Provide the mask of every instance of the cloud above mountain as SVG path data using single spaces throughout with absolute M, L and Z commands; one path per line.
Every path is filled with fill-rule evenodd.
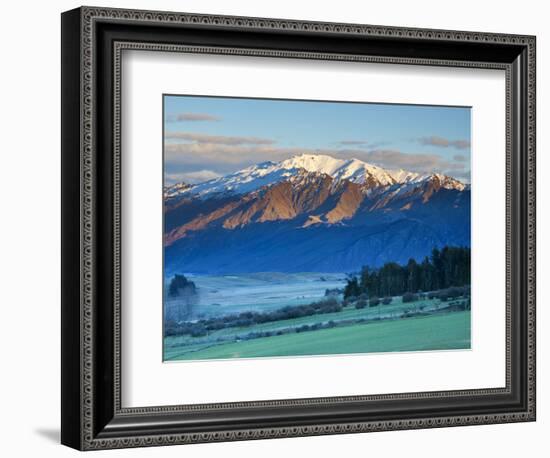
M 237 145 L 267 145 L 276 143 L 273 139 L 262 138 L 251 136 L 232 136 L 212 135 L 200 133 L 186 132 L 165 132 L 165 140 L 183 140 L 193 142 L 199 144 Z
M 218 122 L 222 120 L 222 118 L 218 116 L 206 113 L 184 112 L 186 113 L 169 114 L 165 117 L 167 122 Z
M 438 136 L 430 136 L 426 137 L 421 137 L 417 140 L 420 144 L 428 146 L 433 146 L 447 148 L 451 147 L 458 149 L 466 149 L 470 147 L 470 141 L 461 139 L 457 140 L 453 140 Z
M 364 140 L 341 140 L 336 148 L 316 148 L 280 146 L 276 139 L 252 136 L 233 136 L 215 135 L 193 132 L 169 132 L 165 133 L 165 162 L 167 175 L 173 175 L 198 172 L 206 170 L 219 175 L 224 175 L 251 165 L 267 161 L 279 161 L 298 154 L 324 154 L 343 159 L 356 158 L 387 169 L 400 169 L 423 173 L 436 172 L 456 176 L 469 181 L 469 169 L 466 155 L 456 155 L 451 158 L 436 153 L 418 152 L 407 152 L 397 149 L 386 149 L 370 145 Z
M 374 164 L 387 169 L 402 169 L 417 172 L 436 172 L 447 173 L 452 170 L 461 170 L 465 169 L 464 164 L 448 160 L 437 154 L 419 153 L 405 153 L 397 150 L 385 149 L 377 149 L 369 151 L 355 150 L 342 151 L 338 157 L 354 157 Z
M 193 184 L 204 182 L 210 180 L 221 177 L 222 175 L 211 170 L 204 169 L 191 172 L 174 173 L 165 175 L 165 185 L 171 185 L 182 182 L 186 183 Z
M 363 140 L 342 140 L 337 143 L 344 146 L 367 146 L 369 143 L 367 141 Z

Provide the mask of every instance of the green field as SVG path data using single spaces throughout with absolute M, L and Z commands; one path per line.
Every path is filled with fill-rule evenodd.
M 305 324 L 312 325 L 319 323 L 325 323 L 332 320 L 339 323 L 343 321 L 383 319 L 393 319 L 398 317 L 407 310 L 417 311 L 421 309 L 428 311 L 435 311 L 447 305 L 437 300 L 421 300 L 406 304 L 396 298 L 392 304 L 378 307 L 368 307 L 357 310 L 353 305 L 349 305 L 339 312 L 319 314 L 297 318 L 259 324 L 247 327 L 231 327 L 209 332 L 206 337 L 195 338 L 189 335 L 171 336 L 164 338 L 164 354 L 165 360 L 180 359 L 184 353 L 210 347 L 214 344 L 219 344 L 218 339 L 233 340 L 252 331 L 276 331 L 282 329 L 294 328 Z
M 235 327 L 227 328 L 211 332 L 207 338 L 194 338 L 187 335 L 167 337 L 165 341 L 166 348 L 191 344 L 196 345 L 200 343 L 210 343 L 217 338 L 237 336 L 252 331 L 271 331 L 283 328 L 296 327 L 305 324 L 311 325 L 317 323 L 327 322 L 331 320 L 335 321 L 361 319 L 371 320 L 377 318 L 396 318 L 406 310 L 419 310 L 420 306 L 427 310 L 435 310 L 446 305 L 437 300 L 433 301 L 427 300 L 422 300 L 408 304 L 404 304 L 399 300 L 395 300 L 392 304 L 379 307 L 368 307 L 361 309 L 357 309 L 350 305 L 339 312 L 319 314 L 286 320 L 257 324 L 250 327 Z
M 165 360 L 202 360 L 213 359 L 316 355 L 429 350 L 470 349 L 470 311 L 462 311 L 407 318 L 381 320 L 307 332 L 287 334 L 260 338 L 244 341 L 224 343 L 205 342 L 193 344 L 189 337 L 166 337 L 165 342 Z M 349 309 L 348 313 L 355 316 L 364 313 L 374 313 L 373 309 L 355 310 Z M 265 326 L 274 326 L 276 323 L 266 323 Z M 339 312 L 340 317 L 346 312 Z M 325 316 L 324 320 L 331 319 Z

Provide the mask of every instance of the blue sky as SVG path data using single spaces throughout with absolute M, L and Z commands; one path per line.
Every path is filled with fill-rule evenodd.
M 278 100 L 188 96 L 170 96 L 164 96 L 164 127 L 165 181 L 167 185 L 182 181 L 195 183 L 233 172 L 253 164 L 269 160 L 279 161 L 300 153 L 315 153 L 328 154 L 338 158 L 357 158 L 390 169 L 402 169 L 421 172 L 439 172 L 448 174 L 466 182 L 470 182 L 470 107 L 452 107 Z

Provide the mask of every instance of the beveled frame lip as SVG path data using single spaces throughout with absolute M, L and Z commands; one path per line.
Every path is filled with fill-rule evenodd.
M 525 36 L 302 21 L 83 7 L 62 14 L 62 236 L 62 443 L 81 450 L 231 440 L 523 421 L 535 420 L 535 37 Z M 120 56 L 124 49 L 284 57 L 490 68 L 506 70 L 507 116 L 507 378 L 506 388 L 343 397 L 135 408 L 122 408 L 120 402 L 120 78 Z

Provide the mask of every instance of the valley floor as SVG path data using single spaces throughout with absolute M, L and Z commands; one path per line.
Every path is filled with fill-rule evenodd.
M 207 340 L 195 344 L 190 338 L 172 336 L 164 339 L 164 361 L 201 360 L 239 358 L 273 357 L 342 354 L 407 351 L 463 349 L 470 349 L 470 311 L 441 312 L 406 318 L 368 319 L 359 323 L 357 320 L 341 321 L 336 327 L 305 332 L 276 335 L 248 340 L 223 342 Z M 354 318 L 362 314 L 367 314 L 374 318 L 379 311 L 367 308 L 362 310 L 351 309 L 329 315 L 342 315 L 338 318 Z M 306 317 L 294 325 L 311 320 L 311 317 Z M 276 322 L 258 326 L 276 326 Z M 324 316 L 324 320 L 336 318 Z

